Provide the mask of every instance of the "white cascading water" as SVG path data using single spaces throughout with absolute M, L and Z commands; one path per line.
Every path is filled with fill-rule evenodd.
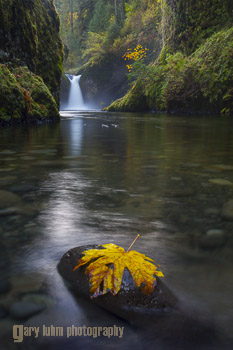
M 81 75 L 76 76 L 74 75 L 66 74 L 70 82 L 70 88 L 68 104 L 66 108 L 68 110 L 82 110 L 86 109 L 84 103 L 82 94 L 81 89 L 79 83 L 81 76 Z

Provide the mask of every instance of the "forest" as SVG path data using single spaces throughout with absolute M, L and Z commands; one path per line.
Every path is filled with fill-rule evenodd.
M 68 1 L 56 0 L 55 4 L 60 16 L 61 24 L 61 34 L 64 44 L 65 57 L 64 70 L 75 74 L 80 72 L 83 76 L 81 83 L 85 94 L 87 90 L 92 99 L 105 94 L 110 95 L 106 102 L 113 99 L 120 98 L 110 106 L 107 110 L 134 111 L 159 111 L 164 110 L 169 111 L 202 112 L 228 114 L 232 114 L 233 96 L 232 84 L 233 68 L 232 61 L 233 43 L 232 16 L 233 6 L 230 0 L 195 1 L 171 0 L 133 0 L 129 1 L 117 0 L 104 0 L 92 1 L 74 0 Z M 146 54 L 134 56 L 135 50 L 146 50 Z M 131 56 L 124 56 L 128 52 Z

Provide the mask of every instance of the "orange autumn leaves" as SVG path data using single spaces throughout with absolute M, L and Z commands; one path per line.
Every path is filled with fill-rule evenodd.
M 109 292 L 114 295 L 118 293 L 121 287 L 124 270 L 126 268 L 128 269 L 135 283 L 136 287 L 140 288 L 144 294 L 149 295 L 154 289 L 157 284 L 156 276 L 164 277 L 163 273 L 157 270 L 157 266 L 155 265 L 153 260 L 149 258 L 145 255 L 132 250 L 125 252 L 124 248 L 123 248 L 111 243 L 109 244 L 105 244 L 100 247 L 105 249 L 91 249 L 83 252 L 84 256 L 80 259 L 74 269 L 74 271 L 85 264 L 89 264 L 86 268 L 85 273 L 89 275 L 90 291 L 91 298 L 100 296 Z
M 131 49 L 127 49 L 127 52 L 122 56 L 124 59 L 125 60 L 132 60 L 136 62 L 137 61 L 142 60 L 147 56 L 147 52 L 149 49 L 141 47 L 143 46 L 141 45 L 137 45 L 133 50 Z M 127 67 L 129 72 L 131 72 L 133 68 L 133 65 L 131 64 L 127 64 L 126 67 Z

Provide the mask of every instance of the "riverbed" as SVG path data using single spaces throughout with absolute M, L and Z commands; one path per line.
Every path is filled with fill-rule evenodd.
M 219 350 L 231 349 L 233 344 L 233 279 L 233 217 L 226 216 L 226 209 L 233 197 L 233 156 L 232 119 L 215 116 L 109 113 L 95 111 L 69 112 L 63 111 L 61 123 L 2 128 L 0 142 L 0 221 L 1 249 L 0 264 L 1 273 L 0 288 L 0 335 L 3 349 L 132 349 L 180 350 L 184 349 Z M 137 234 L 141 234 L 133 248 L 154 259 L 165 276 L 162 280 L 178 298 L 180 306 L 190 323 L 186 327 L 174 328 L 172 324 L 162 332 L 159 319 L 144 327 L 138 327 L 120 319 L 79 296 L 72 294 L 57 271 L 57 265 L 64 252 L 78 245 L 114 243 L 127 249 Z M 68 338 L 65 332 L 71 325 L 91 327 L 124 327 L 123 336 L 72 336 Z M 13 342 L 12 325 L 21 325 L 40 328 L 39 337 L 25 336 L 22 343 Z M 42 336 L 43 325 L 63 327 L 64 336 Z M 39 307 L 36 313 L 29 309 L 25 309 L 25 303 L 35 304 Z

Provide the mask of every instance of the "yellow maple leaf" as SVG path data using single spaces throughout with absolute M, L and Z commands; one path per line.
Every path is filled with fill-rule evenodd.
M 149 258 L 145 255 L 133 250 L 125 252 L 124 248 L 123 248 L 111 243 L 102 245 L 103 249 L 91 249 L 83 252 L 84 256 L 79 260 L 73 271 L 82 266 L 89 263 L 86 269 L 85 273 L 89 275 L 90 289 L 91 298 L 100 296 L 109 292 L 115 296 L 119 291 L 121 286 L 124 270 L 126 268 L 128 269 L 137 287 L 141 289 L 144 294 L 148 295 L 153 291 L 155 286 L 157 285 L 156 276 L 165 277 L 161 271 L 157 271 L 157 267 L 152 259 Z

